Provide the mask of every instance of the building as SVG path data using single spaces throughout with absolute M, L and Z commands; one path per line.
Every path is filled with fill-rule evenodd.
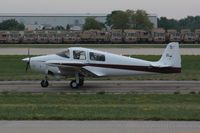
M 153 22 L 154 28 L 158 28 L 158 22 L 157 15 L 155 14 L 149 14 L 148 16 L 150 21 L 151 21 L 152 24 Z
M 37 27 L 33 25 L 42 25 L 44 28 L 46 25 L 54 27 L 59 26 L 67 27 L 67 25 L 70 25 L 72 27 L 76 26 L 83 27 L 81 26 L 85 23 L 85 19 L 88 17 L 94 17 L 100 22 L 105 23 L 107 14 L 89 14 L 91 13 L 85 14 L 37 14 L 21 13 L 11 14 L 1 13 L 0 16 L 0 22 L 5 21 L 3 20 L 13 19 L 17 20 L 17 21 L 25 24 L 26 27 L 27 25 L 34 28 Z M 152 23 L 153 23 L 155 28 L 157 28 L 157 16 L 155 15 L 149 15 L 149 18 Z

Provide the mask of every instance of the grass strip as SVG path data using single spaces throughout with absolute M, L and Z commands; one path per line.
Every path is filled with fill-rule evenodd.
M 43 93 L 39 94 L 23 93 L 7 93 L 3 92 L 5 93 L 0 93 L 0 120 L 200 120 L 200 95 L 196 94 L 186 94 L 182 95 L 168 94 L 100 94 L 87 94 L 83 95 L 77 94 L 69 94 Z

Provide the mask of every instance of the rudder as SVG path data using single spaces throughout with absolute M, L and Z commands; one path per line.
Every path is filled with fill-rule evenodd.
M 164 66 L 168 66 L 176 68 L 181 68 L 181 58 L 179 46 L 179 43 L 173 42 L 171 43 L 169 43 L 166 48 L 163 54 L 162 55 L 161 59 L 158 61 L 158 63 L 164 65 Z

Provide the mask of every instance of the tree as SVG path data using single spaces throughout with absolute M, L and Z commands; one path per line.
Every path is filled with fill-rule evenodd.
M 8 19 L 10 20 L 6 20 L 0 23 L 0 30 L 24 30 L 25 28 L 24 24 L 23 23 L 19 23 L 14 19 Z
M 83 30 L 87 30 L 94 29 L 100 30 L 104 28 L 105 27 L 103 23 L 99 22 L 93 17 L 87 17 L 85 20 L 85 24 L 83 26 Z
M 129 17 L 129 28 L 133 29 L 136 28 L 136 24 L 135 11 L 133 10 L 127 10 L 126 12 L 128 13 Z
M 159 28 L 163 28 L 167 30 L 168 29 L 179 29 L 179 22 L 177 20 L 173 19 L 168 19 L 165 17 L 160 17 L 162 18 L 158 19 L 158 26 Z
M 131 18 L 134 19 L 136 27 L 134 28 L 138 29 L 142 29 L 149 30 L 153 28 L 153 25 L 150 21 L 148 17 L 148 13 L 147 15 L 146 11 L 142 10 L 138 10 L 134 13 L 136 14 Z
M 148 17 L 148 14 L 143 10 L 135 10 L 137 11 L 132 10 L 122 11 L 118 10 L 120 11 L 114 11 L 110 14 L 107 15 L 107 19 L 106 24 L 112 28 L 115 29 L 144 29 L 149 30 L 153 28 L 153 24 L 150 21 Z
M 162 17 L 158 19 L 158 27 L 164 28 L 167 29 L 178 29 L 176 30 L 185 29 L 189 29 L 193 30 L 196 29 L 200 29 L 200 16 L 188 16 L 188 17 L 178 20 L 173 19 L 169 19 L 165 17 Z
M 185 29 L 185 28 L 193 30 L 196 29 L 200 29 L 200 16 L 187 16 L 189 17 L 179 20 L 179 28 Z
M 128 13 L 120 10 L 117 11 L 113 11 L 110 15 L 109 13 L 107 16 L 106 24 L 109 26 L 111 26 L 111 28 L 116 29 L 123 29 L 121 30 L 129 28 L 129 17 Z

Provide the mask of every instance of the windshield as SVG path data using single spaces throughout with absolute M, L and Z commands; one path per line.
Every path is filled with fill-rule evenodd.
M 70 53 L 69 49 L 67 50 L 56 54 L 56 55 L 67 58 L 70 58 Z

